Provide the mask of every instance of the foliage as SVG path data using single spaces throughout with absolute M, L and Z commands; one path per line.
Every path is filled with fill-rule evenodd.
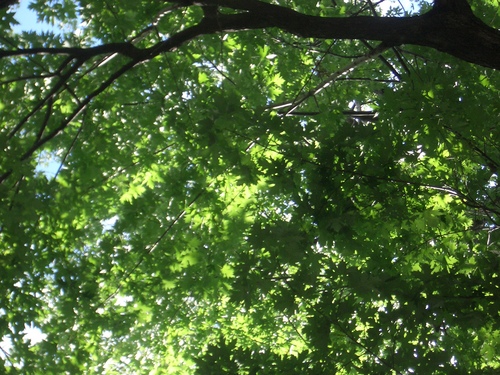
M 489 374 L 500 369 L 499 213 L 498 169 L 500 165 L 500 76 L 497 71 L 470 64 L 428 48 L 409 45 L 391 48 L 362 40 L 324 40 L 294 36 L 277 28 L 198 36 L 165 53 L 155 54 L 153 46 L 174 40 L 203 17 L 203 9 L 156 1 L 112 2 L 105 0 L 35 0 L 29 6 L 54 27 L 51 33 L 13 31 L 16 7 L 2 9 L 0 46 L 3 51 L 34 49 L 33 53 L 1 55 L 0 128 L 0 189 L 0 296 L 1 372 L 8 374 L 140 374 Z M 326 16 L 374 15 L 385 2 L 279 0 L 275 2 L 304 13 Z M 498 3 L 474 1 L 473 10 L 485 22 L 498 28 Z M 392 7 L 388 12 L 397 17 L 425 11 L 431 5 L 414 0 L 411 8 Z M 134 47 L 150 51 L 139 62 L 130 58 Z M 40 339 L 29 340 L 29 329 L 42 332 Z M 74 48 L 74 56 L 53 51 Z M 108 51 L 96 46 L 113 44 Z

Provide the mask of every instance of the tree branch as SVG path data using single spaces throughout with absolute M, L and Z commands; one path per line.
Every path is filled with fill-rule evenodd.
M 433 9 L 424 15 L 412 17 L 377 17 L 361 16 L 351 17 L 322 17 L 303 14 L 288 8 L 255 0 L 203 0 L 199 2 L 182 1 L 182 5 L 218 6 L 246 12 L 238 14 L 219 14 L 216 19 L 204 20 L 206 32 L 224 32 L 251 29 L 271 28 L 275 27 L 298 36 L 323 39 L 361 39 L 379 41 L 391 46 L 410 44 L 430 47 L 475 64 L 500 70 L 500 31 L 490 27 L 475 16 L 466 0 L 437 0 Z
M 0 51 L 0 58 L 14 56 L 36 54 L 64 54 L 83 60 L 99 55 L 117 53 L 131 58 L 138 62 L 147 60 L 161 53 L 173 51 L 181 45 L 198 36 L 220 32 L 229 32 L 254 29 L 277 28 L 303 38 L 334 39 L 362 39 L 382 42 L 389 46 L 408 44 L 430 47 L 475 64 L 495 69 L 500 69 L 500 31 L 490 27 L 475 16 L 466 0 L 437 0 L 433 9 L 423 15 L 411 17 L 378 17 L 366 16 L 344 17 L 322 17 L 303 14 L 282 6 L 266 3 L 256 0 L 208 0 L 196 1 L 184 0 L 174 2 L 183 6 L 199 5 L 203 7 L 205 16 L 199 24 L 175 34 L 170 38 L 148 49 L 137 48 L 131 43 L 114 43 L 88 48 L 36 48 L 7 51 Z M 217 6 L 243 12 L 235 14 L 222 14 L 215 11 Z

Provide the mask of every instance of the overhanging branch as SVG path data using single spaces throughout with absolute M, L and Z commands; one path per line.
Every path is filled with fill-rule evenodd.
M 323 39 L 359 39 L 379 41 L 391 46 L 409 44 L 430 47 L 475 64 L 495 69 L 500 69 L 500 31 L 488 26 L 475 16 L 466 0 L 444 0 L 436 1 L 435 6 L 430 12 L 414 17 L 371 17 L 367 16 L 345 17 L 322 17 L 303 14 L 282 6 L 262 2 L 258 0 L 214 0 L 190 1 L 177 1 L 185 6 L 193 5 L 214 6 L 243 12 L 238 14 L 218 14 L 217 18 L 211 17 L 202 21 L 208 33 L 219 32 L 226 32 L 250 29 L 277 28 L 298 36 Z
M 99 55 L 117 53 L 130 58 L 138 62 L 145 61 L 161 53 L 173 51 L 190 40 L 200 36 L 222 32 L 230 32 L 255 29 L 277 28 L 300 37 L 324 39 L 358 39 L 378 41 L 390 46 L 409 44 L 430 47 L 475 64 L 495 69 L 500 69 L 500 31 L 490 27 L 474 16 L 466 0 L 437 0 L 432 10 L 420 16 L 408 17 L 379 17 L 367 16 L 345 17 L 322 17 L 303 14 L 286 7 L 267 3 L 256 0 L 204 0 L 200 1 L 180 0 L 174 2 L 181 6 L 202 6 L 205 10 L 203 19 L 197 24 L 180 32 L 150 48 L 141 49 L 130 43 L 115 43 L 89 48 L 38 48 L 0 51 L 0 58 L 23 55 L 44 54 L 62 54 L 83 60 Z M 233 14 L 220 14 L 217 8 L 228 8 L 242 13 Z

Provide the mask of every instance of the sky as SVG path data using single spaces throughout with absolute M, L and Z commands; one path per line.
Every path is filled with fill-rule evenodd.
M 28 9 L 28 6 L 31 0 L 21 0 L 20 5 L 16 12 L 15 18 L 21 25 L 16 25 L 13 29 L 16 31 L 31 31 L 29 30 L 38 31 L 49 31 L 55 29 L 50 25 L 37 22 L 37 18 L 36 13 Z

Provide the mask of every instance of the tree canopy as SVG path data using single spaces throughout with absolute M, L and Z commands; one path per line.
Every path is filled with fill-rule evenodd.
M 500 371 L 500 189 L 497 182 L 500 163 L 500 8 L 497 0 L 447 0 L 398 2 L 361 0 L 211 0 L 191 1 L 31 0 L 30 7 L 52 31 L 21 31 L 16 28 L 16 1 L 0 1 L 0 145 L 0 372 L 8 374 L 435 374 L 492 374 Z

